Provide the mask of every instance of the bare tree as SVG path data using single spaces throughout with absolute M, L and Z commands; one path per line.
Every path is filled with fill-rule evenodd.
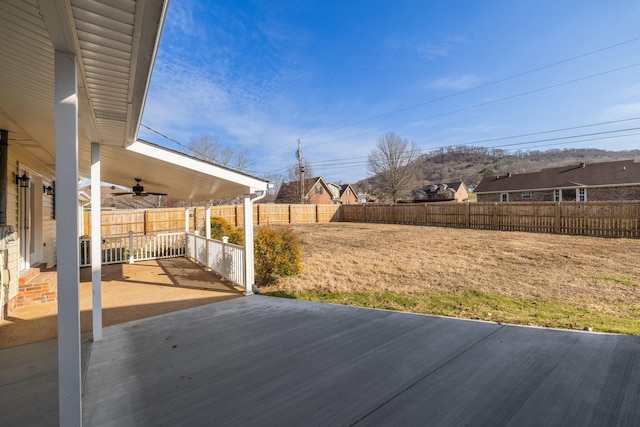
M 294 181 L 299 181 L 301 172 L 298 163 L 292 165 L 287 169 L 286 176 L 287 181 L 291 182 Z M 314 177 L 314 173 L 310 163 L 306 160 L 303 160 L 303 164 L 304 174 L 305 179 Z
M 278 191 L 280 187 L 284 181 L 284 175 L 276 173 L 272 173 L 268 174 L 265 174 L 261 177 L 266 180 L 271 184 L 272 184 L 272 188 L 268 189 L 266 197 L 260 202 L 265 203 L 269 203 L 274 201 Z
M 418 178 L 419 166 L 417 160 L 420 152 L 415 143 L 404 139 L 392 132 L 388 132 L 378 139 L 376 149 L 368 156 L 368 171 L 373 175 L 377 177 L 380 183 L 380 187 L 384 194 L 395 202 L 404 195 L 408 193 L 417 182 Z
M 216 136 L 205 134 L 198 139 L 192 137 L 188 148 L 193 152 L 196 157 L 206 161 L 241 171 L 246 171 L 254 162 L 250 155 L 248 147 L 242 145 L 230 146 L 224 145 Z

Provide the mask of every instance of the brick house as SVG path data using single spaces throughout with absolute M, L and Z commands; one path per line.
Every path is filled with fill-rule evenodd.
M 428 202 L 461 202 L 468 201 L 468 192 L 465 184 L 461 181 L 455 182 L 435 184 L 430 184 L 420 189 L 412 191 L 413 202 L 417 203 Z
M 475 190 L 479 202 L 576 201 L 580 202 L 591 201 L 640 200 L 640 163 L 630 160 L 588 164 L 584 163 L 567 166 L 543 169 L 536 173 L 514 174 L 510 173 L 486 177 L 479 183 Z
M 329 183 L 328 186 L 332 194 L 334 204 L 358 204 L 360 203 L 358 199 L 357 194 L 354 190 L 350 184 L 341 184 Z
M 316 177 L 314 178 L 309 178 L 304 180 L 304 203 L 309 204 L 333 204 L 333 195 L 329 187 L 321 177 Z M 301 204 L 300 191 L 300 181 L 290 181 L 292 182 L 283 183 L 278 192 L 274 201 L 275 203 L 290 204 Z

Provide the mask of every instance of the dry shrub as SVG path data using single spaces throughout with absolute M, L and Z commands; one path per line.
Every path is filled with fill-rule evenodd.
M 264 226 L 259 228 L 254 242 L 255 260 L 255 271 L 256 281 L 258 285 L 266 285 L 276 283 L 279 277 L 293 276 L 301 272 L 302 268 L 301 260 L 302 256 L 299 239 L 290 227 L 278 227 Z
M 210 238 L 220 240 L 222 240 L 223 235 L 229 237 L 229 243 L 239 245 L 243 245 L 244 237 L 243 230 L 238 229 L 231 224 L 223 218 L 219 217 L 211 217 L 211 234 Z

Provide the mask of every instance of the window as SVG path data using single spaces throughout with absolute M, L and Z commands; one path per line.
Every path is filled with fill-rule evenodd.
M 346 195 L 348 196 L 351 195 L 351 192 L 348 188 L 346 191 Z
M 523 191 L 522 194 L 522 199 L 528 199 L 526 200 L 532 199 L 532 192 L 530 191 Z
M 502 193 L 500 196 L 500 201 L 502 202 L 506 202 L 510 201 L 508 199 L 508 193 Z
M 587 192 L 586 188 L 580 188 L 578 191 L 578 196 L 577 201 L 582 202 L 586 202 L 587 200 Z
M 322 185 L 316 185 L 315 188 L 315 194 L 323 194 L 323 190 Z
M 554 191 L 554 201 L 558 202 L 561 201 L 562 201 L 562 195 L 561 190 L 557 189 L 555 190 Z

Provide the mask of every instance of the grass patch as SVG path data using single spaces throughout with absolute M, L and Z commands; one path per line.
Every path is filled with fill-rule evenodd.
M 637 285 L 634 281 L 634 280 L 621 276 L 617 275 L 608 275 L 606 276 L 602 276 L 601 279 L 629 286 L 637 286 Z
M 564 304 L 550 300 L 520 300 L 474 290 L 457 292 L 424 292 L 413 294 L 396 293 L 387 291 L 379 292 L 315 292 L 287 293 L 282 291 L 264 292 L 265 295 L 380 309 L 490 321 L 502 323 L 528 325 L 579 330 L 592 327 L 593 331 L 640 335 L 640 326 L 639 309 L 628 309 L 629 312 L 611 311 L 601 308 Z

